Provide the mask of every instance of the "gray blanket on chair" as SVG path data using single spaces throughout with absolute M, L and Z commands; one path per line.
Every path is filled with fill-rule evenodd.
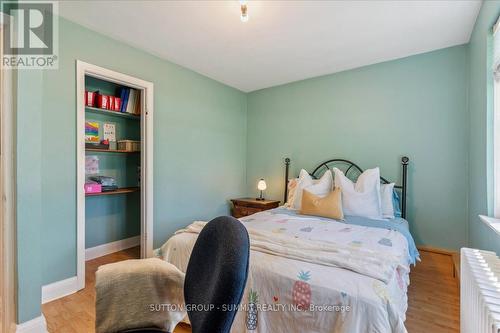
M 172 332 L 175 327 L 186 315 L 183 307 L 184 301 L 183 292 L 184 274 L 174 266 L 156 258 L 129 260 L 101 266 L 96 273 L 96 333 L 112 333 L 135 328 L 160 328 Z

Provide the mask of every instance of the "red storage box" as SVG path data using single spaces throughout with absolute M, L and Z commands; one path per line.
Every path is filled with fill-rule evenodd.
M 109 101 L 109 96 L 105 95 L 98 94 L 97 97 L 97 106 L 100 108 L 104 109 L 108 109 Z
M 114 100 L 114 111 L 120 111 L 121 109 L 121 98 L 117 97 L 115 97 Z
M 102 185 L 97 183 L 85 183 L 84 187 L 85 191 L 85 193 L 101 193 L 102 191 Z
M 85 91 L 85 105 L 88 106 L 93 107 L 95 104 L 96 95 L 97 93 L 95 92 Z
M 108 96 L 108 105 L 107 109 L 112 110 L 114 110 L 114 105 L 115 97 L 113 96 Z

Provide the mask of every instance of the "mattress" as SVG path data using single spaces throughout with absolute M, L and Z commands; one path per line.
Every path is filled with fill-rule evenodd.
M 402 219 L 381 221 L 348 217 L 343 221 L 301 215 L 294 211 L 279 208 L 247 216 L 240 220 L 246 227 L 315 242 L 329 242 L 343 248 L 361 249 L 376 256 L 396 257 L 399 265 L 387 283 L 375 278 L 341 267 L 332 267 L 251 250 L 249 275 L 244 296 L 232 327 L 233 332 L 406 332 L 404 324 L 407 307 L 407 289 L 409 282 L 410 264 L 419 257 L 408 229 L 408 222 Z M 185 232 L 179 232 L 168 240 L 159 251 L 162 258 L 185 272 L 191 251 L 197 238 L 196 234 Z

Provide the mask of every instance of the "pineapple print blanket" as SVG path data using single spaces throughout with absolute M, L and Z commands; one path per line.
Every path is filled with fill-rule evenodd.
M 253 228 L 250 224 L 246 224 L 250 239 L 251 250 L 283 257 L 321 265 L 338 267 L 351 270 L 356 272 L 379 280 L 386 283 L 390 280 L 398 267 L 401 259 L 391 253 L 375 251 L 365 247 L 345 245 L 334 241 L 324 240 L 317 240 L 313 241 L 306 239 L 302 239 L 288 234 Z M 196 221 L 187 227 L 176 232 L 177 233 L 192 233 L 199 234 L 207 222 L 201 221 Z M 405 269 L 404 266 L 399 269 Z
M 407 306 L 407 287 L 409 283 L 409 267 L 411 260 L 408 239 L 394 228 L 380 228 L 300 215 L 283 209 L 276 209 L 255 214 L 241 219 L 249 232 L 252 247 L 248 280 L 244 296 L 232 327 L 233 333 L 250 332 L 333 332 L 348 333 L 371 332 L 389 332 L 406 333 L 404 323 Z M 159 249 L 158 255 L 184 272 L 198 234 L 205 222 L 196 222 L 180 230 Z

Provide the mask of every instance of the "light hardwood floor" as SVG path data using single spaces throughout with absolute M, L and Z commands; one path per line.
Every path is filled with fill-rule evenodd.
M 447 255 L 421 251 L 422 262 L 413 269 L 410 276 L 411 282 L 408 293 L 409 299 L 409 308 L 407 314 L 407 320 L 405 324 L 409 333 L 444 333 L 459 332 L 459 294 L 457 282 L 453 275 L 453 265 L 452 258 Z M 132 248 L 86 262 L 86 288 L 78 293 L 44 304 L 42 308 L 48 324 L 49 333 L 89 333 L 94 332 L 95 272 L 100 265 L 139 257 L 139 248 Z M 178 326 L 174 333 L 190 333 L 191 331 L 188 326 Z
M 409 333 L 454 333 L 460 331 L 460 301 L 458 280 L 454 278 L 454 269 L 453 258 L 449 255 L 435 253 L 424 251 L 420 251 L 422 262 L 418 263 L 412 270 L 410 277 L 410 284 L 408 292 L 409 304 L 405 325 Z

